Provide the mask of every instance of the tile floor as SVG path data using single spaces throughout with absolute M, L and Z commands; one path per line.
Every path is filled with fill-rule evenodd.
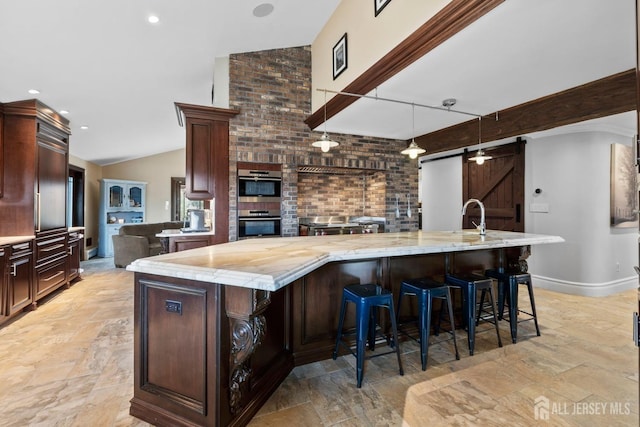
M 362 389 L 356 389 L 353 355 L 297 367 L 251 422 L 251 426 L 621 426 L 638 426 L 638 350 L 632 342 L 632 313 L 637 310 L 637 292 L 633 290 L 602 298 L 588 298 L 535 290 L 542 336 L 536 338 L 532 322 L 521 323 L 518 344 L 511 344 L 507 322 L 500 322 L 504 347 L 497 348 L 495 333 L 485 332 L 478 335 L 474 357 L 468 355 L 465 332 L 459 332 L 460 361 L 454 359 L 451 341 L 434 342 L 446 337 L 433 337 L 427 371 L 421 371 L 418 346 L 410 340 L 402 343 L 405 376 L 399 376 L 394 354 L 367 361 Z M 113 269 L 112 259 L 94 259 L 83 263 L 83 279 L 67 290 L 54 294 L 34 312 L 27 313 L 0 328 L 0 426 L 143 426 L 147 424 L 128 415 L 129 400 L 132 396 L 133 352 L 133 274 L 122 269 Z M 538 418 L 533 405 L 538 400 Z

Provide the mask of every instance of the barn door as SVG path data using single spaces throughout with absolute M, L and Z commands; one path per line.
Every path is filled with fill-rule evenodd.
M 486 154 L 492 156 L 492 160 L 487 160 L 481 166 L 472 161 L 467 160 L 474 155 L 476 151 L 472 151 L 462 156 L 463 166 L 463 203 L 470 198 L 478 199 L 485 204 L 487 229 L 524 232 L 524 169 L 525 141 L 519 138 L 514 143 L 486 150 Z M 476 204 L 469 206 L 463 221 L 463 228 L 475 228 L 471 222 L 480 223 L 480 210 Z

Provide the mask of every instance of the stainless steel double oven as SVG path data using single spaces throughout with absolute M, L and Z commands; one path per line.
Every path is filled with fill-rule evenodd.
M 282 176 L 281 171 L 241 169 L 238 172 L 238 239 L 262 237 L 272 237 L 281 236 L 281 216 Z

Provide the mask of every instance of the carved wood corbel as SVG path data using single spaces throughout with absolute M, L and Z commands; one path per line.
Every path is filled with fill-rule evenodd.
M 230 394 L 229 399 L 230 410 L 234 415 L 242 408 L 243 396 L 247 394 L 248 381 L 252 373 L 247 361 L 261 343 L 267 329 L 266 320 L 262 314 L 270 302 L 270 292 L 252 289 L 233 287 L 227 287 L 225 299 L 226 312 L 229 322 L 231 345 L 229 358 L 230 366 L 229 390 Z

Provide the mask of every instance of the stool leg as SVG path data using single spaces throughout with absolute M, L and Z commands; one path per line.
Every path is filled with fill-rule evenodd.
M 475 323 L 477 327 L 483 310 L 484 301 L 486 293 L 486 289 L 482 289 L 480 301 L 478 305 L 479 309 L 477 310 L 477 314 L 475 319 Z
M 376 326 L 378 323 L 378 310 L 374 307 L 369 306 L 369 326 L 368 337 L 367 341 L 369 342 L 369 350 L 374 351 L 376 348 Z
M 475 326 L 476 302 L 477 298 L 475 285 L 471 284 L 466 284 L 463 293 L 467 294 L 466 295 L 466 301 L 464 304 L 464 309 L 465 313 L 463 317 L 466 319 L 467 326 L 468 330 L 468 338 L 469 352 L 472 356 L 474 352 L 475 336 Z
M 537 336 L 540 336 L 540 331 L 537 318 L 537 314 L 535 306 L 535 302 L 533 292 L 533 288 L 530 279 L 527 283 L 530 301 L 532 309 L 532 313 L 536 330 Z
M 393 336 L 394 345 L 395 345 L 400 375 L 404 375 L 401 359 L 399 342 L 398 337 L 398 333 L 396 320 L 396 316 L 395 314 L 392 299 L 389 302 L 389 316 L 391 320 Z
M 423 292 L 418 296 L 419 300 L 419 318 L 420 340 L 422 371 L 426 370 L 426 363 L 427 365 L 429 338 L 431 322 L 432 304 L 432 299 L 430 294 L 427 295 Z
M 499 330 L 496 309 L 496 305 L 494 295 L 493 287 L 489 287 L 489 293 L 491 300 L 492 309 L 495 327 L 497 335 L 498 343 L 499 347 L 502 347 L 502 343 Z
M 508 288 L 506 288 L 507 284 L 502 280 L 498 280 L 498 319 L 503 321 L 504 313 L 505 297 L 509 292 L 508 293 Z
M 397 310 L 396 315 L 396 320 L 397 326 L 399 323 L 399 318 L 400 314 L 401 302 L 404 296 L 404 291 L 402 287 L 401 288 L 399 293 L 398 302 L 396 306 Z
M 332 356 L 333 360 L 337 359 L 339 345 L 341 341 L 342 337 L 343 325 L 346 308 L 347 301 L 343 297 L 341 307 L 338 327 L 337 332 L 337 336 L 334 351 Z
M 361 388 L 364 369 L 365 347 L 369 330 L 368 324 L 369 322 L 370 313 L 368 312 L 371 308 L 367 305 L 363 303 L 356 304 L 356 337 L 357 341 L 356 346 L 356 351 L 357 365 L 356 369 L 357 377 L 357 388 Z M 363 313 L 366 309 L 367 313 Z
M 460 360 L 456 337 L 455 332 L 455 327 L 453 313 L 451 298 L 450 291 L 448 287 L 446 290 L 446 296 L 447 306 L 453 339 L 454 345 L 455 350 L 456 360 Z
M 516 279 L 512 276 L 509 280 L 509 318 L 512 341 L 515 344 L 517 341 L 517 328 L 518 322 L 517 318 L 518 312 L 518 284 Z

